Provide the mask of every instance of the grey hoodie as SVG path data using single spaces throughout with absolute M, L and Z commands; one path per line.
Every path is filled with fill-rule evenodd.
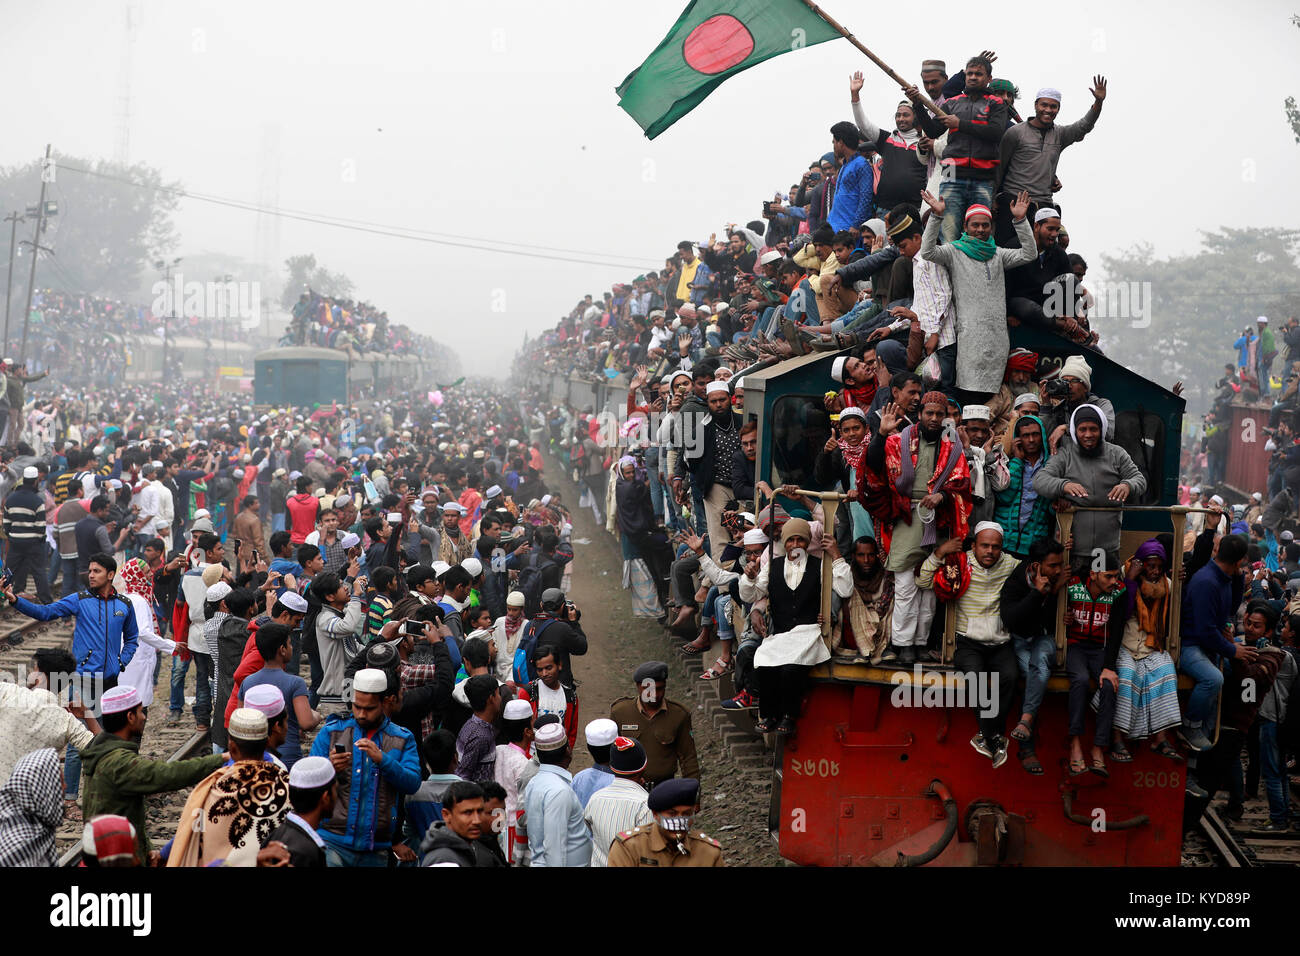
M 1049 501 L 1064 497 L 1064 485 L 1076 481 L 1089 491 L 1086 499 L 1070 498 L 1072 504 L 1087 507 L 1114 507 L 1116 503 L 1107 499 L 1110 492 L 1121 480 L 1130 486 L 1129 500 L 1134 501 L 1146 491 L 1148 481 L 1124 449 L 1102 438 L 1098 456 L 1084 456 L 1074 438 L 1076 417 L 1081 408 L 1092 408 L 1105 421 L 1104 412 L 1097 406 L 1086 404 L 1076 409 L 1070 420 L 1071 441 L 1061 443 L 1058 451 L 1034 477 L 1034 490 Z M 1072 529 L 1073 539 L 1072 557 L 1091 557 L 1097 549 L 1117 556 L 1120 544 L 1122 512 L 1076 512 Z

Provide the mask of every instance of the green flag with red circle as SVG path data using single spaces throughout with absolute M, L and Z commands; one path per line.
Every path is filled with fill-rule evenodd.
M 689 112 L 727 78 L 772 57 L 840 37 L 839 33 L 799 0 L 692 0 L 662 42 L 617 88 L 621 106 L 652 139 Z

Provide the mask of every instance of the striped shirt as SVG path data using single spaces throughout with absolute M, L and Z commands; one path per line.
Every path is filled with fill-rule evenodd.
M 69 486 L 74 475 L 73 471 L 64 471 L 55 478 L 53 485 L 54 496 L 56 504 L 62 504 L 69 499 Z
M 1001 553 L 997 562 L 990 568 L 984 568 L 977 560 L 972 550 L 966 553 L 970 570 L 970 585 L 955 603 L 956 633 L 978 643 L 992 645 L 1000 645 L 1010 640 L 1011 635 L 1002 620 L 1000 610 L 1002 585 L 1020 563 L 1018 559 L 1005 552 Z M 933 588 L 934 578 L 943 561 L 932 553 L 926 559 L 917 578 L 918 587 Z
M 387 595 L 376 593 L 371 600 L 368 609 L 365 632 L 365 642 L 368 644 L 379 639 L 383 626 L 391 620 L 394 606 L 393 601 Z
M 913 283 L 914 289 L 913 308 L 923 332 L 927 335 L 938 333 L 938 349 L 955 344 L 956 337 L 952 298 L 951 280 L 946 268 L 938 263 L 923 259 L 918 251 L 913 260 Z
M 593 794 L 587 804 L 584 815 L 585 820 L 592 833 L 592 852 L 591 867 L 607 867 L 609 849 L 618 834 L 653 822 L 653 815 L 648 807 L 648 792 L 632 780 L 616 777 L 611 783 Z
M 14 488 L 5 499 L 3 510 L 3 522 L 6 535 L 12 541 L 42 541 L 45 537 L 45 510 L 43 498 L 33 489 L 23 484 Z

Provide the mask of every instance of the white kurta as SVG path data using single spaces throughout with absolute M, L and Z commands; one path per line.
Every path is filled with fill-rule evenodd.
M 829 659 L 830 653 L 821 635 L 821 626 L 815 622 L 797 625 L 788 631 L 771 634 L 764 639 L 755 653 L 754 667 L 773 667 L 791 664 L 814 666 Z M 749 604 L 767 594 L 770 565 L 761 568 L 756 579 L 752 583 L 748 577 L 741 577 L 738 584 L 741 599 Z M 850 597 L 853 587 L 851 570 L 844 558 L 835 558 L 832 564 L 832 590 L 843 598 Z M 807 568 L 807 555 L 796 561 L 785 559 L 784 574 L 786 585 L 792 590 L 798 587 Z
M 175 641 L 159 636 L 155 630 L 153 613 L 146 600 L 141 595 L 128 593 L 136 617 L 138 629 L 138 645 L 135 653 L 124 669 L 120 683 L 137 688 L 144 706 L 148 707 L 152 702 L 154 691 L 153 677 L 157 662 L 156 650 L 162 650 L 170 654 L 175 650 Z

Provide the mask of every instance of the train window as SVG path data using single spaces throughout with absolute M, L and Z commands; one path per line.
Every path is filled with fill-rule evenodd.
M 823 396 L 787 395 L 777 400 L 773 409 L 772 446 L 773 486 L 789 483 L 813 490 L 828 490 L 814 481 L 813 468 L 815 460 L 831 433 L 829 417 L 823 405 Z
M 1163 482 L 1163 469 L 1165 436 L 1163 419 L 1153 413 L 1140 408 L 1132 410 L 1116 410 L 1115 442 L 1128 453 L 1147 480 L 1147 490 L 1136 499 L 1130 499 L 1130 503 L 1140 505 L 1160 505 Z

